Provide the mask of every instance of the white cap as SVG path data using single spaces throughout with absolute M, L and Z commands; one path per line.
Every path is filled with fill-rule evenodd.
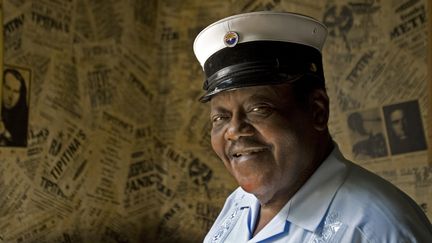
M 321 52 L 327 33 L 326 27 L 318 21 L 310 17 L 292 13 L 262 11 L 264 12 L 254 12 L 236 15 L 225 18 L 210 25 L 199 33 L 194 42 L 193 48 L 196 56 L 202 67 L 208 58 L 220 50 L 232 47 L 240 43 L 259 41 L 275 41 L 296 43 L 312 47 Z

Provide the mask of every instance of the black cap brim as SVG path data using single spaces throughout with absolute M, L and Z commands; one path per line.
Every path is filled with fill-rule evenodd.
M 239 44 L 232 48 L 226 48 L 214 54 L 205 64 L 204 69 L 207 78 L 204 83 L 203 88 L 206 92 L 199 100 L 202 102 L 206 102 L 210 100 L 212 96 L 221 92 L 245 87 L 264 85 L 271 85 L 294 81 L 305 75 L 310 74 L 324 80 L 322 66 L 321 53 L 315 49 L 300 44 L 268 41 L 262 41 L 258 42 L 251 42 Z

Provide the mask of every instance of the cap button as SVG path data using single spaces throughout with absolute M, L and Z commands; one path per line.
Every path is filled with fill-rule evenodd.
M 237 44 L 239 40 L 239 34 L 233 31 L 230 31 L 225 34 L 223 39 L 224 43 L 227 47 L 233 47 Z

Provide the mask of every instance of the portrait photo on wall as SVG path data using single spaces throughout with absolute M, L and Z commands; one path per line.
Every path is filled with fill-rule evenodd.
M 26 147 L 27 145 L 28 122 L 29 118 L 29 91 L 31 75 L 31 71 L 29 69 L 13 66 L 5 65 L 3 68 L 3 73 L 1 85 L 1 107 L 0 114 L 1 112 L 0 127 L 0 146 L 5 147 Z
M 425 150 L 427 147 L 421 116 L 419 105 L 417 100 L 413 100 L 406 102 L 384 106 L 383 110 L 387 132 L 388 135 L 391 154 L 394 155 L 418 151 Z
M 379 108 L 375 108 L 362 111 L 357 111 L 350 113 L 347 117 L 347 123 L 352 143 L 352 154 L 354 160 L 364 160 L 383 157 L 388 155 L 387 145 L 384 134 L 384 128 L 382 116 Z

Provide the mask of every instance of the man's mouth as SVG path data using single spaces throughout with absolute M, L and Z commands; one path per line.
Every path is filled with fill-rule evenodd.
M 253 155 L 254 154 L 262 152 L 268 149 L 264 148 L 251 148 L 249 149 L 245 149 L 237 151 L 231 154 L 233 158 L 239 158 L 243 156 Z

